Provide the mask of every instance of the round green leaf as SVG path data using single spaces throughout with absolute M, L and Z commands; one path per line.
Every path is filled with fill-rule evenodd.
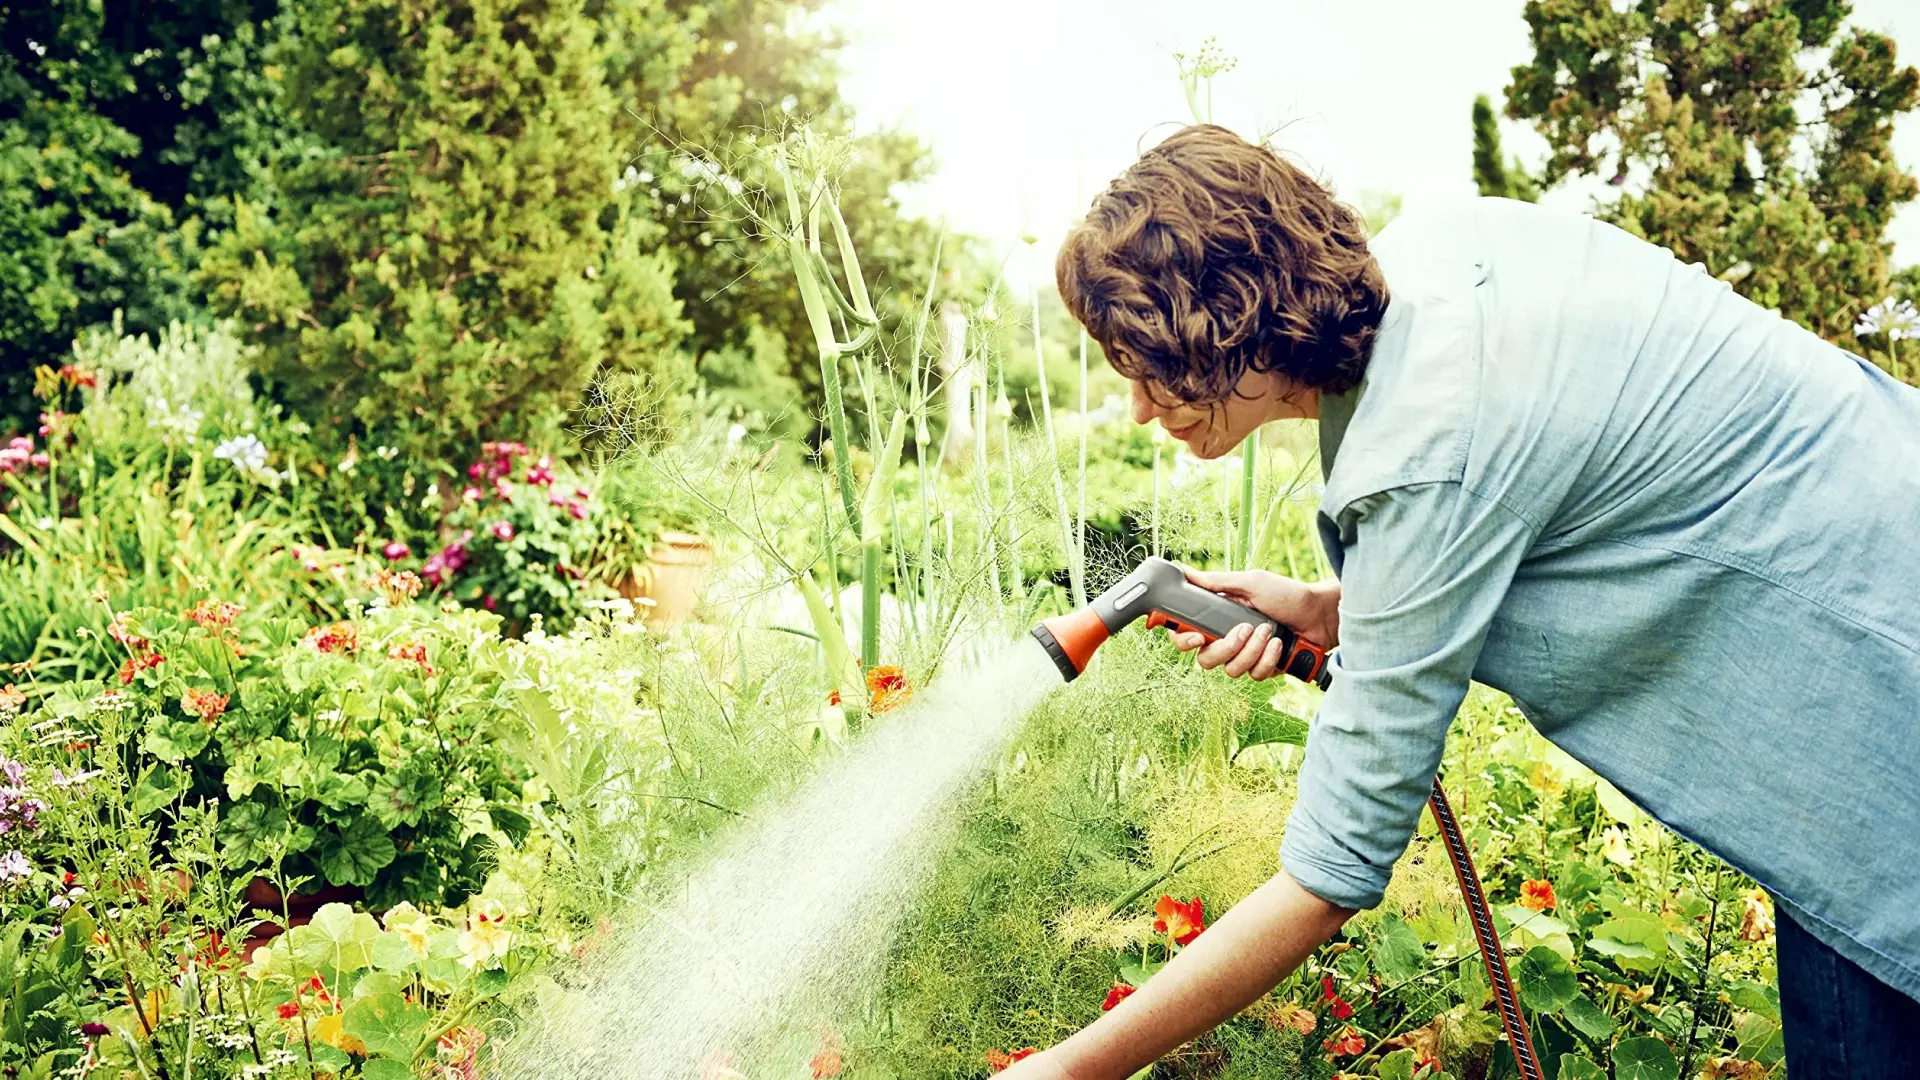
M 371 1053 L 410 1062 L 428 1026 L 430 1015 L 422 1008 L 406 1001 L 400 994 L 384 993 L 349 1001 L 343 1016 L 343 1031 L 361 1040 Z
M 1426 966 L 1426 953 L 1417 933 L 1404 920 L 1390 914 L 1382 918 L 1375 932 L 1369 953 L 1376 968 L 1382 977 L 1394 983 L 1418 975 Z
M 1532 1010 L 1547 1013 L 1556 1012 L 1579 995 L 1576 975 L 1563 957 L 1546 946 L 1534 946 L 1519 959 L 1514 972 L 1522 1000 Z
M 1559 1080 L 1605 1080 L 1606 1072 L 1592 1061 L 1582 1055 L 1563 1054 L 1560 1059 L 1558 1075 Z
M 364 1064 L 361 1074 L 362 1080 L 414 1080 L 414 1072 L 407 1063 L 391 1058 L 372 1058 Z
M 1648 1037 L 1638 1037 L 1621 1041 L 1613 1051 L 1616 1080 L 1677 1080 L 1679 1071 L 1678 1063 L 1670 1047 L 1659 1039 Z

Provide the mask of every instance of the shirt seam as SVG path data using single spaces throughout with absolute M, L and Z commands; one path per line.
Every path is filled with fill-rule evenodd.
M 1920 647 L 1873 623 L 1868 615 L 1834 599 L 1797 586 L 1763 565 L 1725 551 L 1701 546 L 1616 536 L 1601 541 L 1646 550 L 1663 551 L 1716 564 L 1757 579 L 1812 604 L 1862 630 L 1910 652 L 1920 656 Z

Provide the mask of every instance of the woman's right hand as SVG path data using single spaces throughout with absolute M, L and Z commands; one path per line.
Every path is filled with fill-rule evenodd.
M 1290 628 L 1307 640 L 1328 649 L 1338 645 L 1340 588 L 1337 580 L 1310 585 L 1263 570 L 1228 572 L 1205 572 L 1182 566 L 1183 572 L 1191 583 L 1241 603 Z M 1223 637 L 1210 643 L 1200 633 L 1180 633 L 1170 636 L 1175 646 L 1183 651 L 1198 650 L 1196 661 L 1202 669 L 1222 668 L 1229 676 L 1262 680 L 1274 677 L 1285 658 L 1267 625 L 1242 624 Z

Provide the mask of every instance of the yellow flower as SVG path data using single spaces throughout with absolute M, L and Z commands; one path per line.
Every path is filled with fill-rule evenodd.
M 505 927 L 502 919 L 490 918 L 486 913 L 476 913 L 468 917 L 468 928 L 459 935 L 458 944 L 462 953 L 461 962 L 470 968 L 483 966 L 506 955 L 512 945 L 512 934 Z
M 387 912 L 381 919 L 386 930 L 399 936 L 416 955 L 425 958 L 429 952 L 429 938 L 439 927 L 432 918 L 419 911 L 407 902 L 403 902 Z
M 1775 923 L 1767 896 L 1761 889 L 1756 888 L 1743 896 L 1743 913 L 1738 933 L 1742 940 L 1753 942 L 1765 941 L 1774 935 Z
M 1630 868 L 1633 864 L 1633 854 L 1629 846 L 1625 831 L 1617 827 L 1608 827 L 1603 834 L 1603 854 L 1606 859 L 1624 868 Z

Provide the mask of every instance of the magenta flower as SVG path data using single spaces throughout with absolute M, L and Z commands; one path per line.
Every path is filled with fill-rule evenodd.
M 492 534 L 501 542 L 509 542 L 514 538 L 515 532 L 514 525 L 509 521 L 503 520 L 494 523 L 491 527 Z
M 462 493 L 463 500 L 468 501 L 476 501 L 480 498 L 482 493 L 479 488 L 472 486 L 467 486 Z
M 504 477 L 496 477 L 494 481 L 494 491 L 496 496 L 503 501 L 510 501 L 512 496 L 512 489 L 508 480 Z
M 397 540 L 388 543 L 382 549 L 382 555 L 389 560 L 397 560 L 409 557 L 411 553 L 409 545 Z
M 543 487 L 551 485 L 554 479 L 551 469 L 551 457 L 543 455 L 535 465 L 529 467 L 526 476 L 526 483 Z

